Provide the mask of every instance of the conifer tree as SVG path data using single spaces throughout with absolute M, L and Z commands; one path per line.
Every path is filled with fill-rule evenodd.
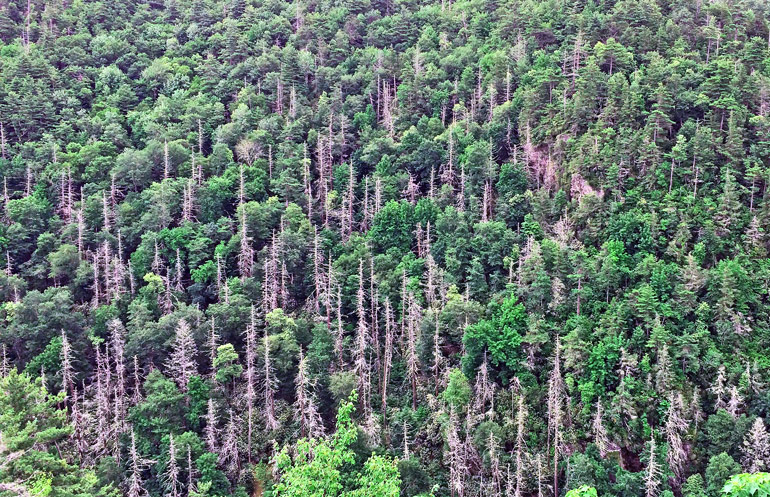
M 656 442 L 654 436 L 654 430 L 651 430 L 651 437 L 648 446 L 648 461 L 644 475 L 645 497 L 655 497 L 659 494 L 661 482 L 662 469 L 656 458 Z
M 256 322 L 255 307 L 251 305 L 250 322 L 246 329 L 245 335 L 246 341 L 246 367 L 243 371 L 245 377 L 246 389 L 244 396 L 244 400 L 246 404 L 247 428 L 247 458 L 251 464 L 252 452 L 254 410 L 257 393 L 257 378 L 256 363 L 257 353 Z
M 279 427 L 275 412 L 275 402 L 274 402 L 276 386 L 276 380 L 272 363 L 272 359 L 270 356 L 270 338 L 266 329 L 263 341 L 263 375 L 262 382 L 263 404 L 263 414 L 265 421 L 265 426 L 268 431 L 276 430 Z
M 324 428 L 322 420 L 315 401 L 314 394 L 310 389 L 311 385 L 307 370 L 307 360 L 301 350 L 300 355 L 297 373 L 295 380 L 296 399 L 294 408 L 294 418 L 300 425 L 300 437 L 321 438 L 324 434 Z
M 750 472 L 754 473 L 766 470 L 770 465 L 770 436 L 767 431 L 766 427 L 762 418 L 757 417 L 751 427 L 744 440 L 743 446 L 744 460 L 744 467 Z
M 181 492 L 179 479 L 180 471 L 177 461 L 176 447 L 175 446 L 173 435 L 169 433 L 168 462 L 164 474 L 164 480 L 166 488 L 166 495 L 170 497 L 180 497 L 182 493 Z
M 190 378 L 197 373 L 197 364 L 196 360 L 197 352 L 197 347 L 194 340 L 190 326 L 185 319 L 180 319 L 175 331 L 175 337 L 167 367 L 171 376 L 183 392 L 186 392 Z
M 673 477 L 674 485 L 678 488 L 684 480 L 684 474 L 687 455 L 682 438 L 690 425 L 684 416 L 684 408 L 682 394 L 678 392 L 671 394 L 669 401 L 669 407 L 665 424 L 664 429 L 668 445 L 667 460 L 669 467 L 673 473 Z
M 555 348 L 553 363 L 553 367 L 550 374 L 548 383 L 547 406 L 547 414 L 549 438 L 553 452 L 553 481 L 554 495 L 558 495 L 558 463 L 559 455 L 562 449 L 562 438 L 563 406 L 565 391 L 561 370 L 560 348 L 561 348 L 559 336 L 557 338 Z
M 144 489 L 144 483 L 142 477 L 142 472 L 148 461 L 140 457 L 136 445 L 136 438 L 135 433 L 132 429 L 131 434 L 131 443 L 129 452 L 130 464 L 130 472 L 126 492 L 127 497 L 140 497 L 147 495 Z

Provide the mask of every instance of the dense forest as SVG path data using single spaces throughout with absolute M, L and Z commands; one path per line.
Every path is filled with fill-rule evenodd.
M 752 473 L 747 489 L 770 488 L 770 339 L 770 3 L 764 0 L 74 0 L 0 0 L 0 496 L 344 497 L 560 497 L 569 494 L 626 497 L 717 497 L 733 474 Z

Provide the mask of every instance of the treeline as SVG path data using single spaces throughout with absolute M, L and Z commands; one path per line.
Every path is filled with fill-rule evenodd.
M 0 173 L 3 183 L 0 217 L 0 434 L 0 494 L 162 496 L 301 495 L 297 486 L 326 495 L 559 496 L 588 484 L 602 495 L 716 497 L 731 474 L 769 470 L 770 347 L 770 192 L 770 3 L 758 0 L 693 2 L 676 0 L 298 1 L 205 0 L 141 2 L 10 0 L 0 5 Z M 310 450 L 325 454 L 334 472 L 306 457 Z

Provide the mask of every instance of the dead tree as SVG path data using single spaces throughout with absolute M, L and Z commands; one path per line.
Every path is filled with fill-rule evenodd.
M 277 383 L 274 372 L 270 355 L 270 343 L 269 336 L 266 329 L 264 337 L 263 345 L 263 371 L 264 375 L 262 384 L 264 409 L 265 426 L 268 431 L 275 431 L 279 426 L 275 411 L 275 404 L 274 400 Z
M 187 392 L 188 384 L 191 377 L 197 373 L 197 365 L 196 361 L 197 349 L 190 326 L 184 319 L 180 319 L 175 332 L 175 339 L 167 366 L 171 376 L 183 392 Z
M 307 370 L 307 360 L 301 350 L 297 374 L 295 378 L 295 388 L 296 400 L 294 406 L 294 419 L 300 424 L 300 432 L 302 437 L 318 438 L 324 436 L 324 426 L 311 388 L 311 384 Z

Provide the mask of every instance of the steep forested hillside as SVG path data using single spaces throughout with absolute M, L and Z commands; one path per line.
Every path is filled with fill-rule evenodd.
M 770 470 L 770 293 L 770 4 L 765 0 L 130 0 L 0 0 L 0 265 L 0 496 L 313 496 L 560 497 L 570 490 L 616 497 L 716 497 L 731 474 Z

